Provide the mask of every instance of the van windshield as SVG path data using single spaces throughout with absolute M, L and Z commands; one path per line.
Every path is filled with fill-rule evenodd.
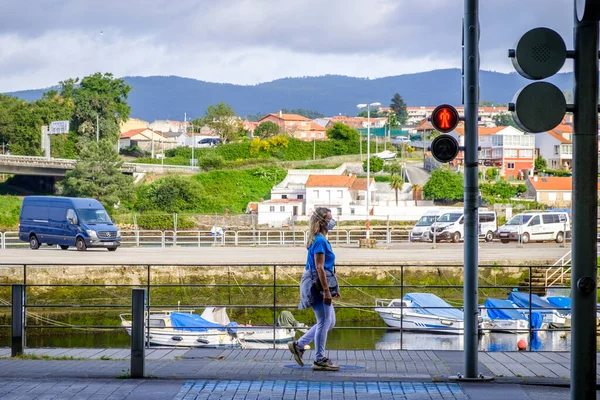
M 88 224 L 105 223 L 111 223 L 110 217 L 108 215 L 105 210 L 101 209 L 77 209 L 78 215 L 81 221 Z
M 445 223 L 450 222 L 455 222 L 459 220 L 462 215 L 462 213 L 448 213 L 441 215 L 437 222 Z
M 506 223 L 506 225 L 521 225 L 528 222 L 532 217 L 531 215 L 515 215 L 511 220 Z
M 431 216 L 422 216 L 417 222 L 415 226 L 431 226 L 435 221 L 435 216 L 433 215 L 429 215 Z

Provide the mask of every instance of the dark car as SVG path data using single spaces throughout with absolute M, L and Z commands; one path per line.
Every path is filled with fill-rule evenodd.
M 198 143 L 198 147 L 212 147 L 218 145 L 222 143 L 220 138 L 202 138 Z

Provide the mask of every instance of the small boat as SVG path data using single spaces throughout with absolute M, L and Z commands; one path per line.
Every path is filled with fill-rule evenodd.
M 279 316 L 276 329 L 269 325 L 261 326 L 252 325 L 236 324 L 236 331 L 239 338 L 245 342 L 276 343 L 286 343 L 294 340 L 297 329 L 301 330 L 306 326 L 298 322 L 289 311 L 282 311 Z M 227 314 L 225 307 L 207 307 L 200 316 L 207 321 L 218 324 L 223 327 L 229 326 L 231 322 Z
M 522 333 L 528 330 L 529 326 L 529 322 L 525 314 L 518 310 L 516 305 L 512 301 L 492 298 L 488 298 L 481 309 L 482 323 L 482 329 L 486 332 L 497 332 Z
M 382 299 L 377 299 L 375 311 L 381 316 L 387 326 L 409 331 L 422 331 L 455 334 L 464 334 L 464 315 L 462 311 L 452 306 L 434 294 L 428 293 L 410 293 L 405 295 L 402 299 L 394 299 L 390 300 Z
M 146 335 L 146 340 L 148 344 L 158 346 L 189 347 L 204 347 L 208 348 L 235 347 L 241 347 L 242 344 L 238 336 L 235 323 L 231 323 L 229 327 L 213 322 L 208 321 L 190 310 L 185 311 L 167 311 L 151 312 L 145 316 L 145 321 L 149 321 L 149 334 Z M 131 314 L 120 314 L 121 321 L 121 325 L 131 336 Z
M 555 328 L 563 328 L 570 327 L 570 314 L 558 311 L 554 305 L 535 294 L 531 294 L 522 292 L 513 292 L 508 296 L 508 300 L 516 304 L 521 312 L 523 312 L 527 317 L 531 308 L 531 312 L 539 313 L 543 318 L 543 322 L 549 326 Z

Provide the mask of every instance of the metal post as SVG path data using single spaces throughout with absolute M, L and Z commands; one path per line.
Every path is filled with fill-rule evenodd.
M 597 225 L 588 221 L 597 221 L 597 173 L 598 145 L 597 140 L 598 120 L 598 21 L 575 22 L 574 37 L 575 52 L 574 67 L 574 97 L 575 101 L 573 147 L 573 206 L 571 295 L 573 303 L 572 310 L 571 371 L 571 399 L 583 400 L 596 398 L 596 299 Z
M 479 52 L 478 48 L 479 30 L 478 12 L 479 8 L 479 0 L 465 0 L 464 7 L 464 36 L 465 40 L 464 53 L 465 80 L 463 88 L 465 100 L 465 174 L 464 181 L 465 193 L 464 212 L 465 216 L 464 259 L 464 348 L 465 378 L 472 379 L 478 377 L 478 231 L 478 149 L 478 115 L 479 93 Z
M 145 364 L 144 315 L 146 303 L 146 290 L 141 288 L 134 288 L 132 291 L 132 316 L 131 339 L 131 364 L 130 369 L 132 378 L 145 378 Z
M 24 285 L 12 285 L 12 329 L 11 352 L 11 356 L 15 357 L 23 354 L 25 345 L 25 294 Z
M 97 113 L 96 118 L 96 142 L 99 142 L 99 117 Z
M 367 167 L 366 200 L 366 239 L 370 239 L 370 233 L 369 212 L 369 197 L 370 193 L 369 189 L 370 183 L 370 104 L 367 104 L 367 147 Z

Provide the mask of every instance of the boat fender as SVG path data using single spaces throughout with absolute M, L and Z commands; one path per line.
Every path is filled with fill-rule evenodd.
M 180 336 L 172 336 L 172 338 L 171 339 L 175 341 L 181 341 L 184 339 Z
M 209 344 L 209 340 L 202 338 L 198 338 L 197 337 L 196 342 L 204 344 Z

